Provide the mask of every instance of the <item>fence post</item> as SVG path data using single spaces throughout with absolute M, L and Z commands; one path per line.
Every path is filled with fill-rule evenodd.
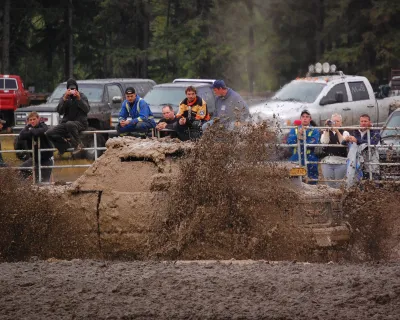
M 41 164 L 41 149 L 40 142 L 41 140 L 39 136 L 38 139 L 38 183 L 41 183 L 42 181 Z
M 97 135 L 96 131 L 93 135 L 94 141 L 94 146 L 95 158 L 95 162 L 97 159 Z
M 32 171 L 33 183 L 36 183 L 36 179 L 35 164 L 35 141 L 33 136 L 32 139 L 32 155 L 31 153 L 32 159 Z
M 304 163 L 306 171 L 306 181 L 307 183 L 309 178 L 308 175 L 308 167 L 307 150 L 307 128 L 309 127 L 305 127 L 305 129 L 303 131 L 303 141 Z
M 369 180 L 372 180 L 372 175 L 371 164 L 371 145 L 370 140 L 371 136 L 370 132 L 370 128 L 368 128 L 367 131 L 367 139 L 368 155 L 368 166 L 369 176 Z

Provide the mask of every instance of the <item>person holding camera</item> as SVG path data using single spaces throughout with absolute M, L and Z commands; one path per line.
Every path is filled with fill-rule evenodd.
M 79 133 L 87 129 L 88 125 L 87 115 L 90 110 L 90 108 L 88 100 L 84 93 L 79 92 L 77 82 L 72 78 L 67 81 L 67 89 L 61 98 L 57 107 L 57 112 L 63 116 L 61 123 L 53 128 L 49 129 L 46 134 L 54 144 L 61 155 L 71 146 L 75 149 L 73 153 L 79 153 L 83 148 L 83 144 L 79 136 Z
M 346 172 L 347 148 L 330 146 L 323 148 L 323 154 L 326 156 L 320 161 L 322 162 L 321 167 L 325 180 L 341 180 L 346 176 Z M 331 119 L 326 120 L 325 126 L 330 127 L 329 129 L 322 129 L 321 142 L 323 144 L 341 145 L 344 140 L 350 135 L 348 131 L 341 129 L 342 123 L 342 116 L 336 113 L 331 116 Z M 326 181 L 326 184 L 334 188 L 338 188 L 341 182 L 337 181 Z
M 27 150 L 32 150 L 32 146 L 34 146 L 34 158 L 32 156 L 21 164 L 20 168 L 27 168 L 21 170 L 21 173 L 24 178 L 28 178 L 32 175 L 33 159 L 34 159 L 35 169 L 35 178 L 36 182 L 39 182 L 38 166 L 39 158 L 39 142 L 40 144 L 40 149 L 51 149 L 52 147 L 45 133 L 48 129 L 47 125 L 41 121 L 38 112 L 30 112 L 27 118 L 28 124 L 22 130 L 19 135 L 19 140 L 26 140 L 27 144 Z M 53 166 L 53 151 L 43 151 L 40 155 L 40 166 Z M 49 182 L 53 168 L 43 168 L 41 171 L 42 182 Z

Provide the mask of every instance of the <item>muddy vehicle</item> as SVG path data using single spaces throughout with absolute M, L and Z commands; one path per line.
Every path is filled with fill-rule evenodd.
M 144 140 L 131 137 L 109 139 L 106 144 L 108 150 L 67 190 L 65 202 L 69 212 L 74 212 L 84 233 L 89 235 L 91 251 L 96 248 L 106 257 L 140 257 L 146 252 L 149 240 L 157 236 L 153 223 L 168 220 L 167 214 L 170 206 L 171 190 L 179 175 L 182 158 L 193 149 L 194 144 L 190 142 L 183 142 L 167 138 L 161 139 L 148 139 Z M 290 220 L 312 237 L 317 248 L 337 248 L 345 244 L 349 237 L 349 230 L 343 222 L 343 214 L 341 206 L 341 191 L 323 186 L 310 186 L 300 182 L 298 176 L 303 174 L 302 170 L 290 164 L 279 164 L 274 169 L 285 170 L 288 176 L 292 173 L 293 177 L 286 181 L 285 192 L 298 195 L 301 200 L 297 203 L 295 211 L 270 216 L 267 233 L 274 231 L 279 223 Z M 252 171 L 258 170 L 262 171 L 271 170 L 270 165 L 257 167 L 250 167 Z M 247 168 L 242 166 L 240 174 L 246 175 Z M 219 237 L 225 237 L 222 231 Z M 200 205 L 195 210 L 202 210 Z M 225 258 L 230 258 L 227 251 Z M 269 211 L 264 207 L 263 211 Z

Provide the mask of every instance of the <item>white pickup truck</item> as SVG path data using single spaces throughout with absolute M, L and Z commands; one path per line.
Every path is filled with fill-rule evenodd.
M 351 126 L 359 124 L 359 117 L 363 114 L 368 114 L 375 125 L 382 125 L 386 120 L 389 114 L 390 105 L 397 100 L 400 101 L 400 96 L 392 96 L 381 99 L 376 99 L 371 85 L 367 78 L 360 76 L 354 76 L 346 75 L 339 71 L 334 74 L 320 74 L 302 78 L 297 78 L 284 86 L 268 101 L 251 107 L 250 112 L 254 121 L 256 122 L 275 119 L 279 125 L 284 126 L 293 125 L 293 121 L 300 118 L 300 114 L 302 110 L 307 109 L 318 126 L 324 126 L 326 119 L 329 119 L 333 113 L 341 114 L 343 119 L 343 126 Z

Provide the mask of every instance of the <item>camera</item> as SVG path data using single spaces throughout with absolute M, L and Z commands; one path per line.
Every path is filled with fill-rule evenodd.
M 76 89 L 70 89 L 70 97 L 73 98 L 74 97 L 76 93 Z
M 335 123 L 335 121 L 329 120 L 326 121 L 327 126 L 333 126 Z

